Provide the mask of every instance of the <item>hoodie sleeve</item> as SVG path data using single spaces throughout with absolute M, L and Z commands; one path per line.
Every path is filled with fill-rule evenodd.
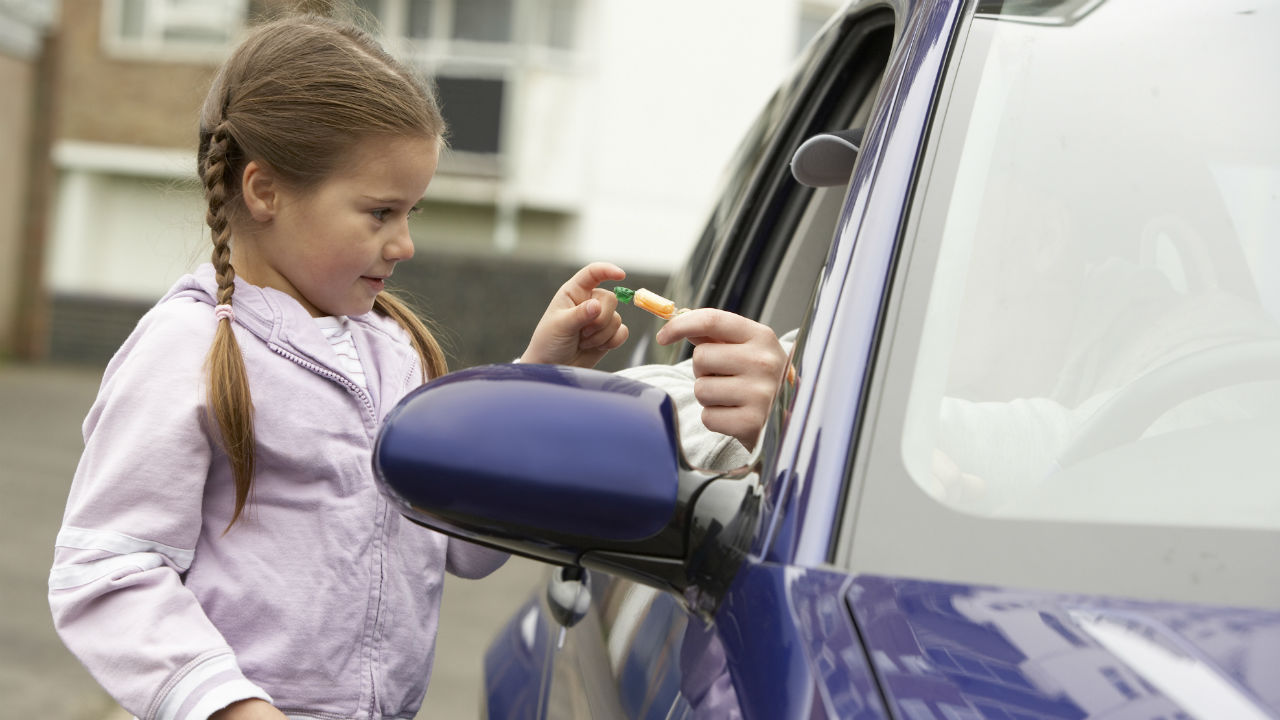
M 621 370 L 617 374 L 647 383 L 665 391 L 672 399 L 677 413 L 681 449 L 687 461 L 695 467 L 713 470 L 726 470 L 741 466 L 749 460 L 751 454 L 736 438 L 708 430 L 701 420 L 702 408 L 693 395 L 694 377 L 691 359 L 672 365 L 643 365 Z
M 107 367 L 99 394 L 84 423 L 85 448 L 73 480 L 49 578 L 49 599 L 55 627 L 66 645 L 123 707 L 144 720 L 201 719 L 234 701 L 254 697 L 270 701 L 269 695 L 243 677 L 231 649 L 182 581 L 193 562 L 201 527 L 204 486 L 213 453 L 203 422 L 204 357 L 210 346 L 214 325 L 208 306 L 189 299 L 164 303 L 146 316 Z
M 446 566 L 448 572 L 459 577 L 470 579 L 482 578 L 495 571 L 505 563 L 509 556 L 505 552 L 485 547 L 450 537 L 448 540 Z

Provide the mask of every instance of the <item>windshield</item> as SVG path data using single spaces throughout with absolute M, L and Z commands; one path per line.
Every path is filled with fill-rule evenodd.
M 906 420 L 903 456 L 911 476 L 938 500 L 969 514 L 1140 524 L 1280 528 L 1280 179 L 1280 2 L 1113 0 L 1085 3 L 1003 3 L 1009 15 L 978 15 L 959 55 L 924 197 L 927 217 L 919 231 L 936 256 Z M 1031 7 L 1064 6 L 1051 20 L 1026 14 Z M 979 9 L 1000 11 L 1000 2 Z

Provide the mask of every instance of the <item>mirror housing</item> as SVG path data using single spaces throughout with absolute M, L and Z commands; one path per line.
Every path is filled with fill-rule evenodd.
M 419 524 L 456 537 L 550 563 L 595 568 L 679 594 L 696 607 L 715 603 L 706 593 L 725 584 L 718 578 L 737 567 L 726 554 L 742 555 L 718 544 L 731 539 L 734 549 L 744 545 L 744 527 L 755 528 L 759 494 L 756 484 L 742 479 L 746 472 L 715 474 L 688 467 L 679 448 L 676 410 L 670 396 L 654 386 L 602 371 L 546 365 L 514 364 L 484 366 L 455 372 L 432 381 L 410 393 L 387 416 L 377 438 L 373 461 L 379 489 L 405 516 Z

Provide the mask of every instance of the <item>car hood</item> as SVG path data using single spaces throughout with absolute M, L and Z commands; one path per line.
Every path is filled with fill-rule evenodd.
M 897 717 L 1047 717 L 1058 718 L 1115 717 L 1280 718 L 1280 611 L 1127 601 L 1093 596 L 1056 594 L 859 575 L 848 588 L 847 597 L 876 674 Z

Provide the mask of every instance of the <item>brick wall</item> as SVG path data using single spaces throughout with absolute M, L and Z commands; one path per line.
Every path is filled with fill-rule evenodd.
M 56 90 L 58 108 L 56 139 L 166 148 L 195 148 L 197 135 L 197 115 L 218 63 L 216 58 L 197 61 L 180 61 L 172 58 L 156 59 L 132 59 L 109 56 L 102 48 L 102 0 L 61 0 L 59 77 Z

